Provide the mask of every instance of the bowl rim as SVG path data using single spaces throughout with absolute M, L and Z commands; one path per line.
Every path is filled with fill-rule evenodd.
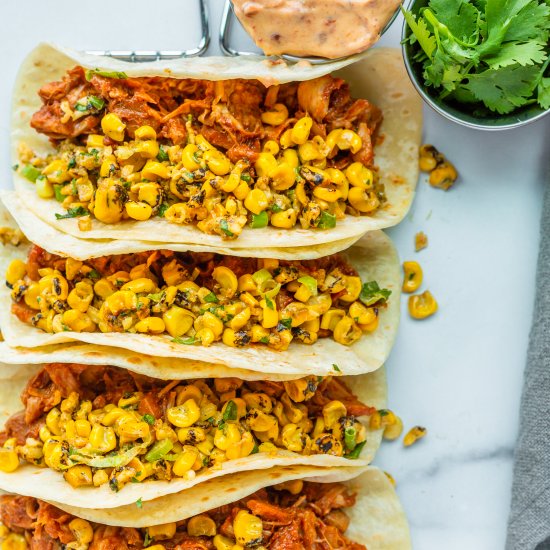
M 530 117 L 516 122 L 501 124 L 489 124 L 481 122 L 477 123 L 462 119 L 445 109 L 435 102 L 433 98 L 427 92 L 424 87 L 418 80 L 413 68 L 405 40 L 407 36 L 408 25 L 405 19 L 403 21 L 401 37 L 401 44 L 402 54 L 406 70 L 411 81 L 417 91 L 427 105 L 433 110 L 447 119 L 461 125 L 472 129 L 492 131 L 500 131 L 518 128 L 537 121 L 543 118 L 550 113 L 550 108 Z M 418 0 L 411 0 L 404 9 L 411 10 Z

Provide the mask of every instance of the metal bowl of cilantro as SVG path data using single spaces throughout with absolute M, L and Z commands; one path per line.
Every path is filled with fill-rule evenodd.
M 403 52 L 409 76 L 425 101 L 436 111 L 449 119 L 471 128 L 489 130 L 503 130 L 521 126 L 541 118 L 550 112 L 550 71 L 549 66 L 550 0 L 413 0 L 406 11 L 403 32 Z

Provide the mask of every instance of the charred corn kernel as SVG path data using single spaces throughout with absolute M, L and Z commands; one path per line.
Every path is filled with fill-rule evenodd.
M 312 295 L 311 289 L 306 285 L 301 283 L 298 289 L 294 294 L 294 298 L 302 302 L 307 302 Z
M 314 196 L 318 198 L 327 202 L 331 203 L 335 202 L 341 198 L 341 194 L 337 187 L 333 185 L 326 185 L 321 186 L 316 186 L 313 192 Z
M 166 550 L 165 546 L 161 544 L 156 544 L 146 547 L 150 550 Z
M 267 394 L 263 393 L 248 393 L 243 395 L 243 398 L 246 403 L 247 407 L 251 409 L 257 409 L 265 413 L 270 413 L 273 407 L 271 399 Z
M 177 427 L 182 428 L 189 427 L 199 420 L 200 416 L 200 410 L 194 399 L 189 399 L 182 404 L 168 409 L 167 412 L 167 420 Z
M 261 177 L 264 176 L 269 176 L 273 170 L 277 168 L 278 164 L 273 154 L 265 152 L 263 152 L 258 155 L 258 158 L 255 163 L 255 167 L 257 175 Z
M 296 380 L 285 381 L 284 383 L 285 391 L 293 402 L 300 403 L 313 397 L 318 384 L 314 376 L 310 376 Z
M 403 440 L 403 444 L 407 447 L 412 445 L 418 440 L 426 436 L 427 432 L 426 428 L 419 426 L 414 426 L 405 436 Z
M 116 186 L 111 186 L 106 188 L 98 188 L 95 193 L 93 212 L 94 216 L 100 221 L 109 224 L 117 223 L 121 220 L 124 209 L 122 197 L 120 189 Z
M 125 203 L 125 208 L 126 212 L 130 218 L 140 221 L 144 221 L 149 219 L 152 214 L 152 207 L 145 202 L 129 201 Z
M 217 531 L 215 522 L 207 515 L 203 514 L 192 517 L 188 520 L 187 527 L 187 531 L 190 536 L 195 537 L 205 536 L 210 537 L 214 537 Z
M 131 420 L 127 420 L 129 421 L 122 422 L 118 425 L 117 430 L 118 435 L 126 441 L 134 441 L 139 438 L 146 438 L 148 435 L 149 437 L 150 429 L 149 425 L 145 422 L 139 422 Z
M 187 310 L 177 306 L 173 306 L 164 313 L 162 318 L 164 322 L 166 330 L 171 336 L 175 338 L 180 337 L 188 332 L 191 328 L 193 326 L 194 318 L 193 314 Z
M 247 324 L 251 316 L 251 311 L 249 307 L 247 307 L 233 317 L 229 322 L 229 326 L 232 330 L 237 331 L 243 327 Z
M 124 133 L 126 126 L 115 113 L 109 113 L 103 117 L 101 121 L 101 126 L 104 133 L 109 137 L 115 141 L 119 141 L 119 142 L 124 140 Z
M 211 345 L 215 340 L 216 336 L 211 328 L 203 328 L 198 330 L 195 335 L 196 339 L 200 342 L 203 347 L 207 347 Z M 230 329 L 225 329 L 228 330 Z
M 230 269 L 224 266 L 219 266 L 213 269 L 212 276 L 215 279 L 221 287 L 224 295 L 229 298 L 233 297 L 237 291 L 238 287 L 238 280 L 234 272 Z
M 165 179 L 169 179 L 169 168 L 165 165 L 159 162 L 149 159 L 146 163 L 141 172 L 142 178 L 151 180 L 155 180 L 158 178 Z
M 444 161 L 438 165 L 430 172 L 429 181 L 430 185 L 447 191 L 456 181 L 458 177 L 458 174 L 454 166 L 449 161 Z
M 231 444 L 237 443 L 241 440 L 241 436 L 239 428 L 236 424 L 232 423 L 228 423 L 221 429 L 217 429 L 214 436 L 214 443 L 217 448 L 225 452 Z
M 94 533 L 91 524 L 87 521 L 80 518 L 76 518 L 69 522 L 69 528 L 75 537 L 79 544 L 88 545 L 92 541 Z
M 45 296 L 54 300 L 66 300 L 68 296 L 68 284 L 65 278 L 58 272 L 56 270 L 51 274 L 46 275 L 40 279 L 39 283 L 42 296 Z
M 120 290 L 106 298 L 102 307 L 106 307 L 112 314 L 117 315 L 122 311 L 135 310 L 137 309 L 137 297 L 134 292 L 126 290 Z
M 258 324 L 254 324 L 251 329 L 251 338 L 252 342 L 258 342 L 266 340 L 264 339 L 269 339 L 269 334 L 270 334 L 269 330 L 265 328 Z
M 421 294 L 410 296 L 408 303 L 409 314 L 415 319 L 424 319 L 436 313 L 438 309 L 438 303 L 430 292 L 427 290 Z
M 329 330 L 333 331 L 337 324 L 346 316 L 346 312 L 342 309 L 330 309 L 325 313 L 321 319 L 321 328 L 325 330 Z
M 193 144 L 189 143 L 183 148 L 182 153 L 182 162 L 184 166 L 188 171 L 193 172 L 200 168 L 199 150 L 197 146 Z
M 332 182 L 337 188 L 340 193 L 341 199 L 345 201 L 347 199 L 349 190 L 349 183 L 346 177 L 342 171 L 334 168 L 327 168 L 325 171 L 330 182 Z
M 424 172 L 430 172 L 434 169 L 435 169 L 437 165 L 437 161 L 434 157 L 430 156 L 420 156 L 419 161 L 419 169 Z
M 300 427 L 293 423 L 289 423 L 283 427 L 281 437 L 282 442 L 285 447 L 289 450 L 295 452 L 299 452 L 303 451 L 304 445 L 304 435 L 303 431 Z
M 282 152 L 282 160 L 281 164 L 287 164 L 290 168 L 295 169 L 299 167 L 300 163 L 297 151 L 294 149 L 287 149 Z
M 402 288 L 403 292 L 410 293 L 415 292 L 421 286 L 423 278 L 423 274 L 422 269 L 418 262 L 414 261 L 406 261 L 403 263 L 404 277 L 403 284 Z
M 418 252 L 428 246 L 428 238 L 426 234 L 422 232 L 419 232 L 415 234 L 415 240 L 414 238 L 415 246 L 415 251 Z
M 372 171 L 359 162 L 355 162 L 348 166 L 345 171 L 345 174 L 349 182 L 353 187 L 357 187 L 361 189 L 369 189 L 373 186 L 374 177 Z
M 292 129 L 290 128 L 286 130 L 285 130 L 281 136 L 279 140 L 279 141 L 281 148 L 286 149 L 291 147 L 295 145 L 292 138 Z
M 349 316 L 356 322 L 361 325 L 368 325 L 373 322 L 377 320 L 377 315 L 373 308 L 368 308 L 360 302 L 356 301 L 350 307 L 348 311 Z
M 87 137 L 86 144 L 87 148 L 103 148 L 104 146 L 104 136 L 96 134 L 89 134 Z
M 26 263 L 19 259 L 16 259 L 11 262 L 8 267 L 5 275 L 6 281 L 9 285 L 14 285 L 18 281 L 24 278 L 27 272 Z
M 250 191 L 250 187 L 248 185 L 245 181 L 241 181 L 241 182 L 238 186 L 233 192 L 233 193 L 237 199 L 241 200 L 245 200 Z
M 430 172 L 440 163 L 444 161 L 444 157 L 433 145 L 425 144 L 420 147 L 419 154 L 419 169 L 425 172 Z
M 1 550 L 27 550 L 28 546 L 27 542 L 24 535 L 13 532 L 11 532 L 2 540 L 1 545 Z
M 214 333 L 215 339 L 222 335 L 224 328 L 223 322 L 215 315 L 208 311 L 201 315 L 194 321 L 194 327 L 196 331 L 200 331 L 203 329 L 210 329 Z
M 36 180 L 35 185 L 36 191 L 39 197 L 46 199 L 54 197 L 55 193 L 54 187 L 52 182 L 43 176 L 39 176 Z
M 97 470 L 93 475 L 93 485 L 97 487 L 98 487 L 108 482 L 109 478 L 107 472 L 104 470 Z
M 117 168 L 117 163 L 115 155 L 106 155 L 103 160 L 100 169 L 100 177 L 104 178 L 108 177 L 114 173 Z M 100 136 L 102 141 L 104 139 Z
M 308 308 L 317 316 L 322 315 L 329 310 L 332 304 L 332 299 L 330 295 L 326 293 L 321 293 L 316 296 L 312 296 L 307 303 Z
M 151 182 L 139 185 L 138 196 L 139 201 L 144 202 L 153 207 L 157 205 L 160 201 L 161 195 L 161 188 L 157 183 Z
M 61 159 L 55 159 L 45 167 L 42 171 L 42 175 L 47 176 L 47 178 L 51 183 L 61 184 L 71 180 L 72 178 L 68 171 L 68 166 L 67 162 Z
M 344 316 L 336 325 L 333 332 L 333 336 L 335 341 L 343 345 L 350 346 L 362 336 L 362 331 L 350 316 Z
M 272 140 L 269 140 L 264 143 L 262 150 L 264 152 L 271 154 L 275 156 L 279 153 L 279 145 L 276 141 Z
M 8 449 L 4 448 L 0 448 L 0 471 L 8 473 L 15 471 L 19 465 L 19 459 L 17 454 L 15 450 Z
M 356 276 L 343 276 L 343 282 L 345 287 L 346 293 L 340 296 L 340 300 L 349 303 L 354 302 L 358 299 L 361 292 L 362 287 L 362 283 L 360 278 Z
M 261 113 L 261 119 L 263 123 L 273 126 L 278 126 L 286 121 L 288 117 L 288 109 L 284 104 L 280 103 L 276 103 L 271 107 L 269 111 L 265 111 Z
M 176 532 L 177 526 L 176 522 L 172 522 L 170 523 L 162 524 L 154 526 L 148 527 L 147 530 L 150 538 L 154 538 L 156 540 L 170 539 L 173 538 Z
M 298 147 L 299 157 L 302 163 L 305 164 L 315 160 L 319 160 L 325 157 L 323 155 L 319 150 L 315 143 L 311 141 L 307 141 Z
M 142 158 L 151 159 L 156 158 L 159 152 L 159 145 L 157 141 L 153 140 L 143 140 L 135 143 L 134 148 L 136 152 L 140 154 Z
M 401 418 L 395 415 L 395 421 L 390 425 L 385 427 L 383 434 L 384 439 L 390 440 L 394 440 L 401 436 L 403 429 L 403 424 Z
M 42 442 L 46 441 L 52 437 L 52 435 L 48 428 L 44 425 L 40 427 L 39 432 L 39 437 Z
M 115 449 L 117 444 L 116 437 L 113 427 L 105 427 L 98 424 L 94 424 L 90 433 L 89 440 L 91 447 L 101 453 L 106 453 Z
M 235 517 L 233 524 L 233 529 L 237 543 L 243 546 L 251 546 L 260 544 L 262 540 L 263 528 L 263 524 L 261 519 L 244 510 L 240 510 Z
M 313 121 L 310 117 L 306 116 L 307 117 L 303 117 L 297 121 L 291 131 L 290 137 L 295 144 L 300 145 L 306 142 L 309 137 L 310 132 L 312 127 Z
M 102 299 L 104 300 L 116 292 L 116 288 L 109 280 L 105 279 L 100 279 L 95 283 L 94 288 L 94 293 Z
M 336 425 L 340 418 L 345 417 L 347 413 L 347 410 L 345 406 L 341 401 L 333 400 L 326 404 L 323 408 L 323 418 L 325 427 L 330 429 Z
M 156 131 L 152 127 L 148 125 L 143 125 L 145 126 L 141 126 L 135 130 L 135 138 L 138 140 L 156 140 L 157 136 Z
M 391 411 L 386 409 L 382 409 L 377 411 L 370 416 L 369 422 L 369 426 L 371 430 L 376 430 L 390 426 L 394 425 L 396 421 L 396 415 Z
M 213 541 L 212 541 L 216 550 L 233 550 L 235 545 L 233 540 L 218 534 L 214 536 Z
M 78 436 L 88 438 L 91 432 L 91 425 L 89 421 L 85 419 L 78 419 L 76 420 L 75 421 L 75 429 Z
M 252 409 L 248 414 L 247 419 L 248 424 L 251 429 L 255 431 L 268 431 L 272 429 L 277 423 L 277 419 L 273 416 L 256 409 Z
M 274 227 L 285 228 L 292 228 L 296 223 L 297 215 L 294 209 L 290 208 L 290 209 L 280 212 L 273 213 L 271 217 L 271 223 Z
M 103 409 L 107 412 L 106 413 L 101 420 L 101 423 L 106 426 L 112 426 L 121 418 L 126 415 L 125 411 L 119 407 L 114 406 L 107 409 L 108 406 Z
M 269 176 L 271 179 L 271 185 L 274 190 L 279 191 L 283 191 L 291 188 L 294 184 L 296 180 L 296 174 L 293 167 L 287 163 L 285 162 L 280 164 L 270 172 Z
M 188 399 L 193 399 L 199 406 L 203 398 L 203 394 L 199 388 L 192 384 L 183 387 L 179 386 L 176 390 L 177 397 L 176 400 L 176 404 L 180 405 L 186 402 Z
M 74 279 L 79 274 L 81 269 L 84 265 L 82 261 L 76 260 L 72 258 L 67 258 L 65 265 L 65 273 L 66 279 L 70 281 Z
M 275 303 L 272 301 L 270 302 L 273 308 L 269 307 L 266 300 L 261 300 L 260 304 L 262 308 L 263 313 L 262 322 L 262 327 L 267 329 L 272 328 L 277 326 L 279 322 L 279 315 L 275 307 Z
M 40 310 L 40 304 L 39 300 L 41 292 L 40 285 L 37 283 L 31 283 L 28 288 L 24 296 L 24 300 L 27 305 L 31 308 L 36 310 Z
M 66 311 L 62 314 L 62 323 L 72 331 L 81 333 L 82 332 L 91 332 L 95 330 L 96 326 L 92 320 L 87 314 L 75 309 L 71 309 Z
M 189 446 L 184 446 L 183 451 L 179 455 L 173 465 L 173 473 L 177 476 L 181 477 L 191 470 L 196 461 L 199 456 L 199 451 L 195 447 Z
M 351 206 L 356 210 L 362 213 L 368 213 L 377 209 L 380 203 L 379 199 L 377 198 L 375 194 L 367 194 L 363 188 L 357 187 L 352 187 L 349 191 L 348 196 L 348 200 Z
M 238 280 L 238 290 L 241 292 L 248 292 L 253 294 L 253 295 L 257 294 L 257 286 L 251 274 L 245 274 L 240 276 Z
M 313 439 L 312 447 L 312 451 L 316 453 L 326 454 L 334 456 L 343 456 L 343 447 L 342 443 L 331 434 L 325 433 Z
M 81 281 L 76 284 L 67 297 L 67 302 L 70 307 L 83 313 L 86 312 L 94 296 L 93 287 L 89 282 Z
M 85 486 L 89 486 L 93 484 L 92 471 L 90 467 L 86 465 L 77 465 L 68 469 L 64 474 L 65 479 L 72 487 L 76 488 Z
M 46 416 L 46 425 L 50 432 L 55 435 L 61 435 L 60 420 L 61 414 L 58 408 L 52 408 Z
M 165 330 L 165 324 L 162 318 L 158 317 L 148 317 L 136 323 L 135 327 L 136 331 L 140 333 L 159 334 L 163 333 Z
M 266 195 L 262 190 L 258 189 L 253 189 L 246 197 L 244 204 L 247 209 L 253 213 L 257 215 L 264 211 L 268 207 L 269 203 L 268 199 Z
M 227 174 L 231 171 L 231 164 L 228 158 L 221 152 L 215 149 L 211 149 L 204 152 L 203 157 L 206 162 L 209 169 L 215 174 L 219 176 L 223 176 Z
M 335 129 L 330 132 L 327 136 L 326 141 L 327 147 L 329 147 L 329 153 L 333 153 L 335 148 L 337 145 L 338 139 L 343 130 L 341 129 Z
M 194 445 L 201 442 L 206 440 L 206 433 L 204 429 L 200 427 L 190 427 L 186 428 L 180 428 L 177 433 L 178 439 L 182 444 L 187 445 Z
M 344 150 L 350 150 L 354 154 L 360 150 L 362 146 L 362 140 L 360 136 L 355 132 L 351 130 L 347 129 L 343 129 L 339 134 L 337 138 L 336 143 L 339 149 Z
M 141 278 L 134 279 L 126 283 L 121 287 L 121 291 L 130 291 L 136 294 L 140 294 L 143 293 L 147 294 L 154 293 L 157 289 L 155 282 L 148 278 L 144 277 L 139 277 Z
M 240 441 L 229 445 L 226 451 L 226 456 L 228 460 L 233 460 L 246 457 L 250 455 L 254 449 L 255 443 L 253 436 L 250 432 L 244 432 L 241 437 Z

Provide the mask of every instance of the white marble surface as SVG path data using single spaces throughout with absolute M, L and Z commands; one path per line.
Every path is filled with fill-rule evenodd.
M 517 433 L 517 420 L 526 347 L 532 309 L 539 220 L 544 178 L 547 174 L 550 119 L 512 132 L 489 134 L 463 129 L 426 110 L 425 141 L 435 144 L 456 163 L 462 180 L 448 193 L 431 189 L 422 179 L 414 208 L 405 221 L 391 232 L 403 259 L 418 259 L 424 268 L 425 284 L 437 297 L 441 309 L 435 317 L 419 323 L 409 319 L 403 302 L 403 319 L 396 347 L 388 363 L 390 404 L 403 418 L 406 425 L 426 425 L 430 435 L 416 446 L 406 450 L 397 442 L 384 445 L 376 463 L 396 476 L 399 492 L 409 517 L 416 550 L 495 550 L 503 548 L 511 482 L 513 448 Z M 0 4 L 0 56 L 4 75 L 0 81 L 0 172 L 3 187 L 8 185 L 10 176 L 8 152 L 9 105 L 11 90 L 20 60 L 39 40 L 49 40 L 77 48 L 190 48 L 199 40 L 193 0 L 169 0 L 156 4 L 142 0 L 111 2 L 96 0 L 83 6 L 67 0 L 52 2 L 3 0 Z M 217 52 L 217 31 L 222 0 L 210 0 L 213 41 L 209 53 Z M 428 233 L 430 247 L 418 254 L 413 253 L 413 236 L 418 229 Z M 398 46 L 400 27 L 398 20 L 381 42 Z

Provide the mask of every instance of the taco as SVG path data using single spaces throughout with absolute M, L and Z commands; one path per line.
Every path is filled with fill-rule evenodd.
M 400 272 L 396 252 L 389 238 L 381 232 L 370 232 L 345 253 L 313 260 L 293 261 L 222 256 L 211 253 L 188 253 L 159 250 L 136 253 L 133 246 L 124 254 L 95 258 L 85 261 L 58 257 L 35 245 L 4 248 L 6 285 L 1 291 L 0 325 L 6 342 L 11 347 L 34 348 L 70 342 L 78 342 L 124 349 L 154 357 L 178 358 L 253 371 L 292 376 L 310 374 L 357 374 L 374 370 L 383 364 L 391 350 L 399 319 Z
M 146 377 L 117 367 L 57 363 L 27 369 L 5 366 L 1 374 L 8 379 L 2 386 L 9 393 L 4 412 L 7 419 L 0 435 L 0 489 L 38 498 L 58 500 L 68 505 L 83 507 L 114 508 L 140 500 L 146 501 L 201 485 L 203 481 L 237 472 L 291 465 L 306 465 L 319 468 L 362 467 L 372 460 L 382 438 L 379 410 L 385 407 L 385 375 L 383 369 L 367 375 L 341 378 L 312 376 L 290 381 L 245 381 L 235 378 L 226 378 L 165 381 Z M 12 398 L 20 392 L 24 410 Z
M 218 497 L 223 503 L 215 508 L 193 513 L 191 517 L 158 525 L 138 526 L 132 521 L 126 526 L 110 526 L 93 519 L 89 521 L 72 512 L 66 512 L 52 504 L 29 497 L 10 495 L 1 496 L 0 515 L 3 525 L 0 540 L 3 547 L 32 548 L 39 550 L 57 550 L 61 548 L 92 550 L 111 548 L 138 550 L 148 547 L 154 550 L 225 550 L 244 548 L 273 550 L 296 549 L 320 550 L 328 547 L 341 550 L 409 550 L 411 546 L 407 523 L 401 506 L 390 483 L 384 474 L 372 467 L 360 476 L 346 483 L 319 483 L 297 480 L 270 486 L 247 494 L 243 498 L 231 497 L 230 489 L 238 489 L 239 480 L 227 478 L 219 489 L 223 492 Z M 133 519 L 146 516 L 145 512 L 133 505 Z
M 232 66 L 233 60 L 207 59 L 172 61 L 170 70 L 159 64 L 130 64 L 41 45 L 33 51 L 22 66 L 14 94 L 13 143 L 15 188 L 29 213 L 64 233 L 88 240 L 122 239 L 200 245 L 210 250 L 224 246 L 247 249 L 250 255 L 267 248 L 297 247 L 308 258 L 308 245 L 353 241 L 366 231 L 395 225 L 403 218 L 411 204 L 418 174 L 417 156 L 421 127 L 421 103 L 407 79 L 399 51 L 382 49 L 367 53 L 365 59 L 339 76 L 318 76 L 322 68 L 274 66 L 258 60 Z M 345 79 L 358 75 L 353 97 Z

